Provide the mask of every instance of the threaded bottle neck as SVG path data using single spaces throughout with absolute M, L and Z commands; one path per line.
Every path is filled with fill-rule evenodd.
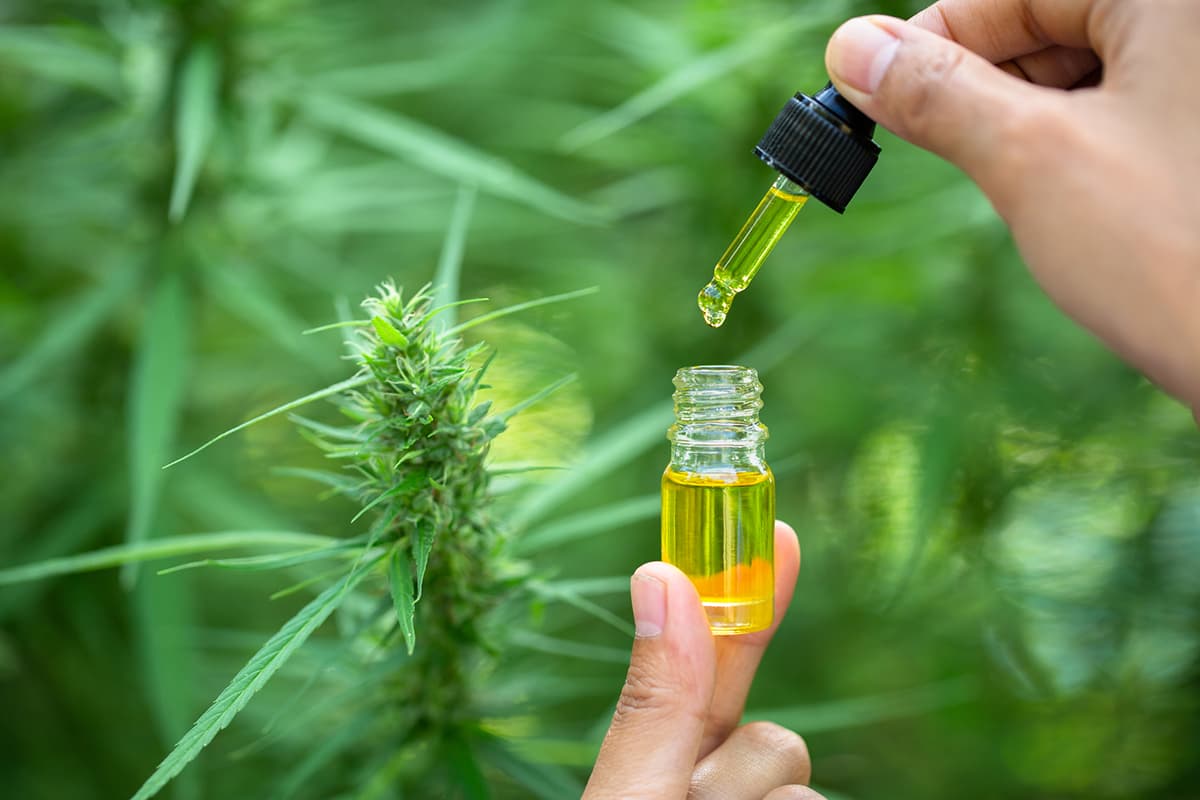
M 683 367 L 676 373 L 673 382 L 676 389 L 673 396 L 676 422 L 668 431 L 668 437 L 674 445 L 713 447 L 759 447 L 767 437 L 767 428 L 758 420 L 758 412 L 762 408 L 761 393 L 763 388 L 754 369 L 728 365 Z

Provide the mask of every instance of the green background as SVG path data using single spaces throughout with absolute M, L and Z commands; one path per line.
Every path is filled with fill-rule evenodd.
M 715 260 L 773 178 L 751 148 L 789 94 L 823 85 L 823 44 L 841 19 L 870 11 L 909 15 L 917 4 L 837 2 L 406 2 L 40 2 L 16 0 L 0 8 L 0 488 L 0 567 L 176 533 L 270 528 L 350 536 L 353 508 L 276 469 L 320 466 L 320 454 L 283 418 L 264 423 L 165 473 L 159 466 L 241 420 L 347 376 L 338 337 L 300 332 L 335 319 L 388 276 L 412 290 L 431 280 L 447 246 L 462 248 L 461 297 L 490 297 L 492 307 L 592 286 L 597 293 L 476 329 L 499 353 L 490 375 L 499 402 L 576 371 L 580 381 L 521 416 L 494 454 L 505 463 L 578 467 L 500 499 L 519 553 L 526 533 L 554 543 L 531 556 L 543 575 L 618 579 L 658 553 L 657 499 L 674 369 L 697 363 L 743 363 L 761 371 L 780 516 L 799 530 L 805 561 L 795 601 L 760 671 L 748 709 L 807 736 L 817 786 L 831 798 L 1198 797 L 1200 598 L 1200 443 L 1190 416 L 1062 317 L 1032 282 L 985 198 L 955 170 L 881 130 L 882 159 L 844 217 L 811 202 L 718 332 L 703 326 L 694 301 Z M 156 577 L 156 566 L 106 571 L 0 588 L 0 794 L 24 798 L 111 798 L 129 796 L 250 654 L 307 598 L 267 599 L 294 578 L 205 570 Z M 505 641 L 506 658 L 531 679 L 508 696 L 530 710 L 496 729 L 526 754 L 585 776 L 623 676 L 624 635 L 568 608 L 546 607 L 529 635 Z M 263 728 L 298 712 L 294 698 L 337 638 L 331 621 L 166 794 L 181 797 L 264 797 L 332 730 L 319 720 L 261 742 Z M 357 757 L 398 744 L 371 740 L 329 761 L 294 796 L 357 796 Z M 628 618 L 619 580 L 597 602 Z M 489 777 L 495 796 L 529 796 L 512 780 Z

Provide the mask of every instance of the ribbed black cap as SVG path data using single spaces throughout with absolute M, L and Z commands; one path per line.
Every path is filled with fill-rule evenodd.
M 805 188 L 810 194 L 841 214 L 877 161 L 880 148 L 872 139 L 876 124 L 843 98 L 830 83 L 813 97 L 798 93 L 789 100 L 768 129 L 755 149 L 756 155 L 786 177 Z

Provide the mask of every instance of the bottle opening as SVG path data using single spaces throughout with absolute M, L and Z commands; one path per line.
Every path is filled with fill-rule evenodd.
M 702 365 L 679 369 L 673 382 L 676 389 L 673 396 L 676 422 L 667 434 L 676 443 L 685 442 L 716 445 L 743 445 L 759 443 L 766 438 L 766 428 L 758 421 L 758 413 L 762 406 L 761 393 L 763 388 L 754 369 L 736 365 Z

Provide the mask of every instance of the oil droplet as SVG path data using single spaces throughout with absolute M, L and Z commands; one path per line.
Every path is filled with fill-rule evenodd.
M 715 278 L 699 293 L 698 304 L 707 325 L 714 328 L 720 327 L 725 320 L 736 293 Z

